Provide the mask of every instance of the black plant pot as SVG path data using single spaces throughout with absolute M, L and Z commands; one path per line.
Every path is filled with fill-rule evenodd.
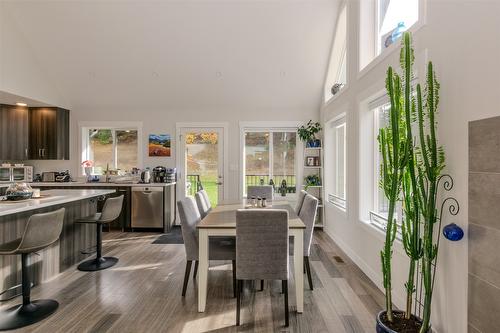
M 395 331 L 390 328 L 386 326 L 382 320 L 382 318 L 385 314 L 386 312 L 385 310 L 380 312 L 379 312 L 376 319 L 376 333 L 400 333 L 396 331 Z M 405 312 L 401 311 L 393 310 L 393 314 L 403 316 Z M 422 321 L 419 317 L 412 316 L 414 319 L 421 323 Z M 431 333 L 432 331 L 430 327 L 427 333 Z

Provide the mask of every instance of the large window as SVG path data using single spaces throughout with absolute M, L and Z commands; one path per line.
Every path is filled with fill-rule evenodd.
M 377 49 L 379 53 L 392 44 L 396 42 L 404 31 L 407 30 L 418 21 L 419 15 L 419 0 L 378 0 L 377 13 L 378 22 L 377 41 Z
M 119 170 L 125 172 L 129 172 L 134 168 L 139 168 L 138 156 L 139 157 L 138 128 L 98 128 L 82 127 L 82 162 L 88 160 L 93 162 L 93 174 L 102 175 L 107 168 L 115 170 Z
M 283 193 L 290 195 L 296 192 L 296 131 L 267 130 L 257 130 L 253 129 L 244 131 L 244 181 L 243 188 L 245 197 L 247 186 L 253 185 L 274 185 L 275 189 L 275 193 Z
M 340 13 L 337 21 L 335 35 L 331 53 L 326 82 L 325 85 L 325 100 L 327 101 L 340 91 L 347 83 L 347 12 L 346 5 L 344 5 Z
M 332 171 L 333 173 L 332 184 L 328 199 L 332 203 L 342 208 L 346 208 L 346 121 L 344 117 L 335 121 L 330 124 L 331 128 L 331 137 L 330 135 L 333 150 L 331 150 L 332 154 Z
M 374 136 L 373 140 L 374 144 L 374 167 L 375 173 L 374 177 L 375 181 L 373 185 L 373 204 L 372 209 L 370 212 L 370 222 L 377 227 L 385 231 L 387 225 L 387 221 L 389 204 L 388 200 L 385 195 L 383 190 L 380 185 L 381 183 L 381 168 L 382 156 L 379 148 L 379 144 L 377 138 L 380 129 L 389 126 L 390 104 L 387 100 L 387 95 L 370 104 L 373 113 L 374 121 Z M 396 210 L 394 216 L 399 227 L 397 231 L 398 237 L 399 239 L 401 235 L 400 221 L 402 212 L 401 209 L 401 204 L 396 204 Z

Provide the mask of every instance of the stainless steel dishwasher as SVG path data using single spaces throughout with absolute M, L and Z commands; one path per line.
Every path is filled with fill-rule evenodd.
M 144 187 L 132 187 L 132 213 L 131 224 L 132 228 L 163 228 L 163 210 L 164 212 L 163 203 L 164 203 L 163 196 L 163 187 L 150 187 L 146 186 Z

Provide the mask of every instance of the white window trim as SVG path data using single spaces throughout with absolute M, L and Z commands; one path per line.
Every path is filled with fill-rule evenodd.
M 339 14 L 337 17 L 336 28 L 336 32 L 339 27 L 339 20 L 344 10 L 345 10 L 345 18 L 346 22 L 345 33 L 345 39 L 343 45 L 340 46 L 341 50 L 341 56 L 340 63 L 335 65 L 337 67 L 335 75 L 335 80 L 337 80 L 341 72 L 342 61 L 345 60 L 346 70 L 346 81 L 344 85 L 337 94 L 331 95 L 327 98 L 326 94 L 326 90 L 332 88 L 326 86 L 329 85 L 329 72 L 332 65 L 332 56 L 335 50 L 336 44 L 340 42 L 336 40 L 335 35 L 332 44 L 329 56 L 328 72 L 325 78 L 324 85 L 323 94 L 325 95 L 323 98 L 323 105 L 327 105 L 340 96 L 343 92 L 347 90 L 349 83 L 349 72 L 350 74 L 349 65 L 350 63 L 348 54 L 349 50 L 348 44 L 349 38 L 349 20 L 350 10 L 349 1 L 345 0 L 340 6 Z
M 245 174 L 245 132 L 258 132 L 281 131 L 297 132 L 298 128 L 305 123 L 298 121 L 239 121 L 240 133 L 240 175 L 239 198 L 244 198 Z M 296 144 L 296 158 L 295 156 L 296 184 L 297 192 L 302 186 L 303 171 L 301 167 L 303 159 L 303 144 L 297 135 Z
M 101 129 L 128 130 L 137 130 L 137 143 L 138 147 L 137 154 L 137 167 L 142 170 L 143 166 L 143 133 L 142 128 L 143 124 L 142 122 L 114 121 L 81 121 L 78 122 L 79 134 L 78 140 L 79 152 L 80 159 L 78 162 L 78 173 L 81 177 L 85 175 L 81 163 L 87 159 L 87 154 L 88 140 L 87 136 L 84 137 L 84 131 L 90 128 Z M 113 140 L 115 146 L 115 140 Z M 116 155 L 115 158 L 116 161 Z
M 337 147 L 333 147 L 335 154 L 332 162 L 332 166 L 336 173 L 333 176 L 332 187 L 328 194 L 328 202 L 334 205 L 338 208 L 345 212 L 347 208 L 347 141 L 347 120 L 346 113 L 342 113 L 342 114 L 327 122 L 327 124 L 333 132 L 332 134 L 336 136 L 339 133 L 333 128 L 337 128 L 344 125 L 344 156 L 343 160 L 344 166 L 343 168 L 344 172 L 344 198 L 342 198 L 335 193 L 336 191 L 338 175 L 338 168 L 336 167 L 338 159 L 338 151 Z M 337 145 L 337 139 L 335 136 L 334 141 Z
M 361 78 L 376 67 L 379 64 L 390 55 L 399 50 L 401 46 L 399 42 L 398 42 L 391 45 L 378 54 L 375 54 L 374 58 L 367 64 L 362 68 L 358 69 L 357 79 L 359 80 Z M 414 35 L 423 27 L 427 24 L 427 0 L 419 0 L 419 18 L 410 28 L 405 30 L 410 32 Z M 373 42 L 375 43 L 375 52 L 377 52 L 378 45 L 377 47 L 378 39 L 377 41 L 378 31 L 378 12 L 377 14 L 378 0 L 377 3 L 374 14 L 375 15 L 374 26 Z

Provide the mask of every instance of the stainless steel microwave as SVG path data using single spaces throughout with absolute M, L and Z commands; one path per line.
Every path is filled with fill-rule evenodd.
M 0 183 L 23 182 L 33 182 L 33 166 L 0 166 Z

